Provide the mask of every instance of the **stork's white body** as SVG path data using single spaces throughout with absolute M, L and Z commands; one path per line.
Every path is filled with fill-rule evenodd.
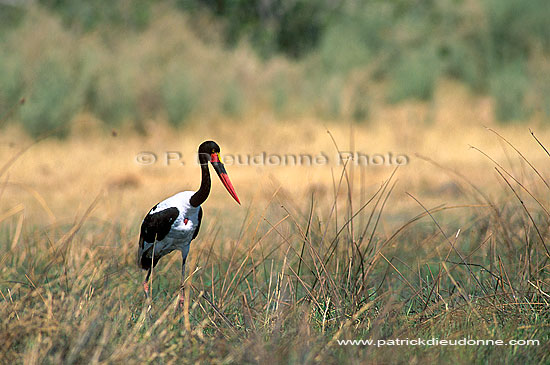
M 202 207 L 193 207 L 189 202 L 190 197 L 195 193 L 192 191 L 185 191 L 174 195 L 157 204 L 148 214 L 158 213 L 169 208 L 178 208 L 179 214 L 167 235 L 161 240 L 154 242 L 144 242 L 144 251 L 146 251 L 154 245 L 154 256 L 161 257 L 175 250 L 181 251 L 185 259 L 189 251 L 189 247 L 195 231 L 199 223 L 199 211 Z
M 141 229 L 140 242 L 140 246 L 138 252 L 138 264 L 143 268 L 149 270 L 149 274 L 159 259 L 175 250 L 181 251 L 182 256 L 182 281 L 185 277 L 185 264 L 189 251 L 191 241 L 197 236 L 201 221 L 202 215 L 202 209 L 200 205 L 196 207 L 191 204 L 190 200 L 194 193 L 193 191 L 184 191 L 166 199 L 154 206 L 144 218 Z

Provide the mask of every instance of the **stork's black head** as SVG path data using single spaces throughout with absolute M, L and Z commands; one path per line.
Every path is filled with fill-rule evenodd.
M 210 156 L 211 154 L 215 154 L 220 152 L 220 148 L 218 144 L 216 142 L 212 141 L 206 141 L 200 144 L 198 151 L 199 155 Z
M 240 204 L 240 202 L 230 180 L 223 164 L 221 161 L 220 152 L 220 147 L 216 142 L 212 141 L 204 141 L 199 147 L 198 151 L 200 164 L 207 165 L 209 161 L 218 175 L 222 183 L 228 191 L 233 198 Z

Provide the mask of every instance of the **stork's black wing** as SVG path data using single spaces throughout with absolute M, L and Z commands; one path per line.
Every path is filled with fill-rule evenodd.
M 138 265 L 143 269 L 149 269 L 151 265 L 151 248 L 144 252 L 144 242 L 153 243 L 164 239 L 171 229 L 172 225 L 179 215 L 179 211 L 176 207 L 172 207 L 153 213 L 150 212 L 144 219 L 141 226 L 138 254 Z M 160 258 L 161 257 L 154 257 L 153 267 Z
M 200 207 L 199 210 L 198 217 L 198 221 L 197 226 L 193 234 L 192 240 L 196 238 L 199 232 L 200 227 L 202 219 L 203 213 L 202 207 Z

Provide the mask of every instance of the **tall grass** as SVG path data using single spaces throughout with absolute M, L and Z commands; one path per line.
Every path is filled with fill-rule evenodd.
M 469 183 L 463 175 L 432 163 L 451 175 L 472 204 L 427 206 L 411 192 L 403 197 L 392 196 L 400 171 L 394 171 L 378 188 L 363 187 L 364 195 L 354 193 L 351 165 L 336 173 L 331 198 L 322 199 L 314 192 L 300 200 L 275 195 L 267 206 L 249 206 L 244 222 L 229 215 L 221 215 L 203 228 L 190 253 L 185 308 L 177 311 L 180 257 L 176 253 L 163 259 L 153 274 L 152 301 L 148 302 L 141 291 L 142 273 L 135 266 L 135 250 L 139 222 L 100 222 L 89 217 L 97 201 L 71 223 L 47 226 L 25 220 L 20 206 L 0 213 L 2 268 L 0 279 L 0 338 L 3 344 L 2 362 L 24 361 L 29 362 L 239 362 L 401 362 L 406 359 L 473 362 L 548 363 L 549 320 L 548 233 L 548 180 L 517 151 L 517 163 L 509 167 L 502 161 L 494 161 L 496 171 L 487 172 L 487 179 L 496 179 L 490 192 Z M 381 340 L 434 337 L 441 339 L 539 339 L 540 346 L 470 346 L 398 347 L 338 346 L 337 339 L 368 339 Z M 385 209 L 397 199 L 410 199 L 417 207 L 392 217 L 386 216 Z M 389 218 L 401 221 L 394 230 L 381 229 Z

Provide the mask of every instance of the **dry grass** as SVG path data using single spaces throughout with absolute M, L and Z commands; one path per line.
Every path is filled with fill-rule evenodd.
M 0 268 L 1 362 L 52 363 L 188 362 L 247 363 L 281 362 L 302 363 L 443 361 L 548 363 L 550 283 L 548 274 L 549 202 L 546 182 L 548 157 L 523 125 L 497 129 L 502 138 L 481 125 L 492 126 L 485 102 L 473 103 L 452 86 L 443 88 L 432 107 L 413 105 L 377 110 L 372 125 L 354 125 L 351 139 L 349 125 L 300 120 L 275 122 L 261 113 L 245 122 L 202 120 L 177 133 L 160 125 L 146 138 L 121 129 L 115 135 L 99 130 L 92 120 L 83 116 L 68 141 L 42 140 L 20 156 L 8 170 L 0 170 L 0 233 L 2 237 Z M 181 258 L 176 253 L 162 260 L 154 274 L 153 299 L 150 309 L 139 286 L 143 278 L 134 261 L 140 219 L 152 205 L 174 192 L 198 187 L 198 169 L 189 158 L 185 166 L 141 166 L 134 160 L 139 151 L 181 151 L 184 156 L 192 156 L 199 142 L 209 137 L 219 142 L 223 153 L 328 153 L 332 158 L 335 148 L 327 128 L 342 151 L 350 148 L 369 153 L 390 151 L 409 154 L 411 163 L 394 171 L 394 167 L 301 167 L 231 166 L 227 168 L 244 206 L 236 206 L 217 182 L 205 207 L 205 222 L 191 251 L 186 310 L 175 312 Z M 337 346 L 336 339 L 418 338 L 539 339 L 541 346 L 435 347 L 393 347 Z M 6 162 L 31 141 L 14 129 L 1 136 L 0 160 Z M 536 128 L 536 137 L 548 147 L 550 130 Z M 471 144 L 493 158 L 495 162 L 467 146 Z M 428 129 L 425 121 L 427 114 L 435 119 Z M 506 141 L 522 152 L 522 158 Z

